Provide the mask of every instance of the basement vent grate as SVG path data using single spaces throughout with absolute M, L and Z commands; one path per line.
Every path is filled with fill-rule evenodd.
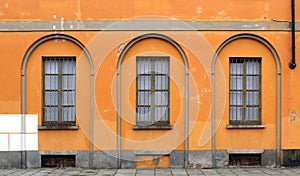
M 42 155 L 41 157 L 41 161 L 42 167 L 48 167 L 52 168 L 59 167 L 75 167 L 76 165 L 76 156 L 74 155 Z
M 261 166 L 261 154 L 229 154 L 229 165 L 232 166 L 251 166 L 249 167 L 257 166 Z

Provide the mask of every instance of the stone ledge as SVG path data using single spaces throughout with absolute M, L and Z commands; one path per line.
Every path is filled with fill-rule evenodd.
M 226 128 L 229 129 L 263 129 L 267 127 L 264 125 L 227 125 Z
M 138 126 L 136 125 L 132 127 L 134 128 L 132 129 L 137 130 L 169 130 L 173 129 L 173 126 L 166 126 L 168 125 L 164 126 Z
M 231 150 L 227 150 L 228 154 L 262 154 L 264 151 L 264 149 L 235 149 Z
M 38 126 L 38 129 L 41 130 L 77 130 L 80 128 L 77 126 Z
M 138 155 L 171 155 L 169 154 L 173 151 L 171 150 L 139 150 L 135 151 L 135 154 Z

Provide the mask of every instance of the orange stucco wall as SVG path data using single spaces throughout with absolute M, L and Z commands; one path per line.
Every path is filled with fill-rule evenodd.
M 40 126 L 42 118 L 41 110 L 42 102 L 42 95 L 41 56 L 77 56 L 77 79 L 76 109 L 78 130 L 39 130 L 39 150 L 88 150 L 90 146 L 89 142 L 90 128 L 91 99 L 94 99 L 94 110 L 95 149 L 106 150 L 116 150 L 116 79 L 117 63 L 122 47 L 135 37 L 153 31 L 112 31 L 108 32 L 94 31 L 64 32 L 81 41 L 90 52 L 93 59 L 95 74 L 94 98 L 91 93 L 90 63 L 79 47 L 68 41 L 48 41 L 39 46 L 31 55 L 27 67 L 26 78 L 27 114 L 38 114 Z M 148 39 L 135 44 L 127 54 L 122 64 L 121 79 L 122 149 L 129 150 L 138 150 L 142 149 L 155 150 L 183 149 L 184 135 L 183 123 L 185 114 L 185 75 L 183 59 L 176 49 L 167 42 L 156 39 Z M 241 39 L 228 44 L 220 53 L 216 66 L 216 93 L 215 97 L 216 105 L 216 149 L 276 149 L 276 66 L 275 61 L 269 49 L 257 41 L 246 39 Z M 0 0 L 0 21 L 16 21 L 29 20 L 33 21 L 54 20 L 53 15 L 57 15 L 58 21 L 62 16 L 66 20 L 114 20 L 136 18 L 143 19 L 145 15 L 163 16 L 180 20 L 235 21 L 263 21 L 290 20 L 290 6 L 285 0 L 273 0 L 265 1 L 259 0 L 238 2 L 233 0 L 219 1 L 192 1 L 188 3 L 181 1 L 162 0 L 159 4 L 151 1 L 80 1 L 30 1 Z M 172 31 L 155 31 L 166 35 L 177 41 L 187 55 L 189 66 L 189 99 L 190 129 L 189 142 L 191 150 L 209 150 L 211 146 L 211 85 L 210 81 L 211 65 L 213 55 L 222 42 L 233 36 L 246 31 Z M 171 60 L 171 114 L 170 119 L 173 130 L 132 130 L 135 123 L 135 57 L 141 55 L 157 55 L 170 56 Z M 229 96 L 228 89 L 228 60 L 230 56 L 262 57 L 262 124 L 267 126 L 263 129 L 227 129 L 229 116 L 228 109 Z M 255 34 L 267 40 L 275 49 L 280 59 L 281 77 L 281 124 L 282 149 L 300 148 L 300 142 L 297 138 L 300 134 L 300 121 L 298 115 L 300 111 L 299 103 L 300 99 L 298 78 L 300 74 L 300 67 L 290 71 L 288 64 L 291 58 L 291 34 L 285 31 L 265 32 L 252 31 L 247 33 Z M 21 64 L 25 53 L 32 43 L 52 32 L 0 32 L 0 39 L 0 74 L 0 114 L 20 114 L 21 100 Z M 300 35 L 296 34 L 296 45 L 300 45 Z M 300 3 L 296 3 L 296 10 L 300 11 Z M 296 19 L 300 18 L 299 12 Z M 297 50 L 296 55 L 300 54 Z
M 245 130 L 241 129 L 229 130 L 225 128 L 228 123 L 228 92 L 218 98 L 223 96 L 225 105 L 217 114 L 221 120 L 216 133 L 216 147 L 220 149 L 229 148 L 275 148 L 275 110 L 276 73 L 275 62 L 269 50 L 258 42 L 249 40 L 240 40 L 230 44 L 221 51 L 217 66 L 224 74 L 219 77 L 223 82 L 218 90 L 222 93 L 228 89 L 228 60 L 225 59 L 231 56 L 261 56 L 263 60 L 262 66 L 263 70 L 262 85 L 262 119 L 266 129 L 251 129 Z M 155 139 L 160 135 L 168 134 L 181 136 L 182 127 L 176 125 L 177 119 L 181 119 L 185 116 L 179 112 L 184 110 L 183 90 L 184 71 L 181 67 L 172 74 L 179 74 L 177 79 L 182 81 L 178 86 L 177 80 L 172 81 L 171 92 L 176 94 L 171 99 L 171 106 L 177 107 L 171 112 L 171 122 L 174 126 L 174 130 L 168 131 L 151 131 L 149 136 L 149 131 L 132 131 L 132 124 L 134 124 L 135 116 L 131 110 L 135 108 L 135 83 L 131 76 L 134 76 L 134 56 L 139 55 L 155 54 L 164 55 L 170 54 L 172 59 L 181 64 L 183 59 L 174 48 L 167 43 L 162 41 L 149 39 L 137 44 L 126 56 L 124 63 L 133 61 L 130 65 L 130 72 L 122 73 L 132 80 L 128 81 L 129 90 L 122 92 L 126 98 L 122 98 L 122 104 L 129 107 L 129 114 L 122 123 L 122 137 L 131 140 L 128 144 L 123 140 L 125 149 L 136 149 L 145 145 L 132 146 L 132 141 L 148 140 Z M 209 69 L 205 60 L 211 61 L 210 54 L 199 56 L 197 52 L 188 46 L 183 47 L 190 62 L 190 77 L 191 81 L 190 87 L 195 90 L 190 90 L 190 103 L 191 109 L 198 107 L 199 114 L 189 113 L 195 124 L 191 126 L 190 143 L 190 149 L 210 149 L 209 127 L 210 123 L 211 93 Z M 95 78 L 95 100 L 96 114 L 100 114 L 99 118 L 95 118 L 95 142 L 100 149 L 115 149 L 115 143 L 116 120 L 115 99 L 115 75 L 118 56 L 116 44 L 102 60 Z M 0 36 L 3 41 L 8 41 L 5 45 L 1 42 L 2 48 L 7 48 L 2 52 L 5 57 L 1 57 L 1 80 L 7 85 L 1 87 L 1 104 L 0 109 L 1 113 L 20 113 L 20 72 L 23 55 L 30 44 L 47 33 L 2 33 Z M 297 102 L 300 98 L 296 91 L 300 85 L 297 81 L 298 69 L 291 71 L 288 67 L 290 52 L 286 47 L 290 41 L 290 35 L 282 31 L 275 34 L 260 32 L 256 33 L 265 38 L 274 46 L 280 58 L 282 73 L 282 114 L 282 148 L 299 148 L 300 144 L 296 137 L 300 133 L 299 128 L 300 123 L 296 115 L 296 120 L 290 120 L 290 111 L 294 109 L 296 113 L 300 110 Z M 27 113 L 39 114 L 39 124 L 41 121 L 41 55 L 74 55 L 83 60 L 77 60 L 83 67 L 81 72 L 90 72 L 86 58 L 80 58 L 81 52 L 80 48 L 69 42 L 58 41 L 56 45 L 51 45 L 56 41 L 50 41 L 41 45 L 31 56 L 27 68 Z M 89 123 L 88 115 L 81 115 L 85 117 L 78 116 L 78 124 L 82 125 L 79 130 L 63 131 L 39 130 L 39 149 L 88 149 Z M 224 40 L 238 32 L 204 32 L 195 34 L 204 37 L 214 51 Z M 94 59 L 100 57 L 89 43 L 97 36 L 95 32 L 75 33 L 67 33 L 77 38 L 89 47 Z M 65 133 L 69 133 L 73 137 L 69 145 L 66 141 Z M 111 33 L 101 33 L 101 38 L 110 37 Z M 87 105 L 83 113 L 90 113 Z M 176 148 L 182 149 L 182 142 Z M 64 141 L 65 145 L 57 145 Z M 83 87 L 85 93 L 88 88 Z M 78 144 L 73 145 L 76 139 Z M 129 41 L 132 37 L 125 38 Z M 180 36 L 176 34 L 180 41 Z M 77 98 L 80 98 L 79 92 Z M 18 48 L 18 50 L 11 49 Z
M 247 20 L 269 21 L 276 20 L 290 20 L 290 2 L 285 0 L 258 0 L 250 1 L 222 0 L 206 0 L 202 1 L 196 0 L 189 1 L 189 4 L 181 0 L 162 0 L 158 3 L 154 1 L 142 0 L 123 1 L 121 0 L 114 1 L 104 0 L 99 1 L 95 0 L 86 1 L 84 0 L 58 0 L 46 2 L 41 0 L 29 0 L 22 2 L 15 0 L 1 0 L 0 5 L 0 20 L 18 21 L 23 20 L 32 20 L 36 21 L 43 20 L 58 20 L 53 17 L 55 14 L 59 21 L 62 16 L 66 20 L 90 20 L 113 19 L 124 19 L 140 17 L 151 15 L 152 16 L 165 16 L 178 19 L 207 20 L 232 20 L 236 21 Z M 300 5 L 296 4 L 296 10 L 300 10 Z M 297 19 L 300 19 L 300 14 L 297 14 Z

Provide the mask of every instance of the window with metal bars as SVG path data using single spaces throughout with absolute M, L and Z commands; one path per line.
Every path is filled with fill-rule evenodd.
M 47 126 L 55 125 L 62 126 L 71 126 L 76 125 L 76 109 L 75 105 L 76 95 L 76 57 L 42 57 L 43 63 L 43 120 L 42 125 Z
M 136 59 L 136 67 L 137 75 L 136 88 L 137 92 L 136 99 L 136 126 L 166 126 L 170 125 L 169 118 L 169 66 L 169 62 L 170 58 L 165 56 L 157 56 L 153 57 L 143 56 L 138 56 Z
M 230 109 L 230 124 L 233 125 L 245 124 L 254 125 L 261 125 L 261 58 L 236 57 L 230 57 Z

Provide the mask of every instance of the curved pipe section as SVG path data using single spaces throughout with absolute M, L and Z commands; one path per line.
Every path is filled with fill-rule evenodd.
M 215 125 L 214 121 L 215 115 L 214 113 L 215 109 L 215 82 L 214 78 L 215 70 L 215 64 L 219 54 L 224 47 L 228 44 L 235 40 L 242 39 L 247 38 L 245 39 L 250 39 L 255 40 L 266 46 L 271 52 L 275 61 L 276 65 L 277 83 L 276 88 L 277 86 L 276 97 L 276 150 L 276 161 L 277 167 L 279 167 L 281 163 L 281 121 L 280 117 L 281 113 L 281 73 L 280 60 L 278 55 L 274 47 L 266 40 L 259 36 L 252 34 L 240 34 L 232 37 L 231 37 L 223 42 L 218 48 L 215 53 L 213 57 L 211 68 L 211 75 L 212 97 L 212 106 L 211 121 L 212 121 L 211 125 L 212 131 L 211 130 L 212 140 L 212 163 L 213 167 L 216 167 L 215 158 Z
M 188 160 L 189 138 L 189 105 L 189 91 L 188 93 L 189 87 L 189 65 L 187 57 L 185 53 L 178 43 L 169 37 L 161 34 L 153 33 L 148 33 L 150 34 L 145 34 L 135 38 L 128 43 L 123 50 L 119 57 L 117 65 L 117 151 L 118 163 L 118 167 L 121 168 L 121 137 L 121 105 L 120 103 L 121 99 L 121 79 L 120 81 L 121 65 L 123 60 L 126 54 L 131 48 L 132 46 L 141 41 L 147 39 L 152 38 L 164 40 L 174 46 L 179 52 L 184 61 L 185 67 L 185 100 L 186 104 L 185 109 L 185 144 L 184 159 L 185 167 L 189 166 L 188 165 Z

